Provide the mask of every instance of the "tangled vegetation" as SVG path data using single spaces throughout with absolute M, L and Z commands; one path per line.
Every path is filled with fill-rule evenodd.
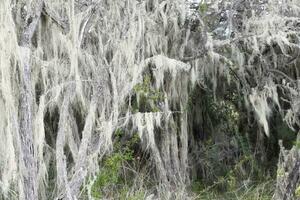
M 19 199 L 23 200 L 64 199 L 70 200 L 89 199 L 129 199 L 133 200 L 176 199 L 228 199 L 286 200 L 300 198 L 300 151 L 299 147 L 300 107 L 299 53 L 300 49 L 300 5 L 298 0 L 101 0 L 1 0 L 0 8 L 0 199 Z

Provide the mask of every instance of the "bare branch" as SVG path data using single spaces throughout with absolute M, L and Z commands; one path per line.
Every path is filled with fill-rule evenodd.
M 63 32 L 68 32 L 70 28 L 70 26 L 68 20 L 65 19 L 61 17 L 46 4 L 44 5 L 46 6 L 44 6 L 42 11 L 44 12 L 42 13 L 50 17 L 53 21 L 54 22 L 60 27 L 65 31 Z

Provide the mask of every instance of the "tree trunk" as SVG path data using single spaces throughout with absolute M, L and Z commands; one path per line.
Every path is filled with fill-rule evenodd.
M 22 59 L 22 63 L 21 67 L 23 71 L 21 71 L 22 75 L 21 82 L 20 109 L 20 126 L 21 148 L 21 152 L 22 160 L 24 165 L 23 178 L 24 197 L 26 200 L 37 199 L 37 189 L 36 180 L 37 166 L 35 157 L 34 152 L 33 133 L 32 126 L 32 96 L 31 81 L 29 59 L 30 61 L 30 50 L 25 47 L 21 47 Z
M 295 199 L 295 191 L 300 181 L 300 151 L 299 146 L 298 148 L 296 144 L 291 150 L 285 150 L 283 146 L 282 147 L 282 143 L 280 140 L 280 152 L 277 173 L 277 181 L 275 193 L 273 197 L 274 200 L 290 200 Z M 297 141 L 299 142 L 299 134 L 298 137 Z
M 20 74 L 21 79 L 20 84 L 21 91 L 20 100 L 20 111 L 19 115 L 20 123 L 21 153 L 21 162 L 23 162 L 23 169 L 21 172 L 23 184 L 23 193 L 24 197 L 20 196 L 21 199 L 29 200 L 33 200 L 38 199 L 37 176 L 37 164 L 35 156 L 34 147 L 32 109 L 33 97 L 32 92 L 31 75 L 30 56 L 31 52 L 30 48 L 31 44 L 31 40 L 35 31 L 37 25 L 41 14 L 43 4 L 43 0 L 38 0 L 33 2 L 34 9 L 27 12 L 23 20 L 26 24 L 21 24 L 22 29 L 19 40 L 21 59 L 20 71 L 21 75 Z

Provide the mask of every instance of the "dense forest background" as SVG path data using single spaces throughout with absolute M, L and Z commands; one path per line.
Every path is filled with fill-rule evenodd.
M 300 125 L 300 0 L 201 0 L 197 1 L 171 0 L 0 0 L 0 199 L 19 199 L 23 200 L 52 199 L 60 200 L 111 199 L 151 200 L 158 199 L 216 199 L 281 200 L 300 199 L 300 139 L 298 134 Z

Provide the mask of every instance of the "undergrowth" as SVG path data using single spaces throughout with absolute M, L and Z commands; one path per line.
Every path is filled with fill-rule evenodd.
M 255 182 L 250 185 L 245 184 L 240 187 L 223 192 L 221 192 L 217 190 L 212 186 L 199 190 L 200 189 L 196 187 L 198 186 L 194 186 L 196 190 L 194 199 L 209 200 L 271 200 L 274 193 L 274 187 L 275 181 L 271 179 L 272 180 L 266 180 L 263 182 Z
M 99 174 L 97 176 L 95 181 L 92 186 L 91 192 L 94 199 L 104 199 L 108 198 L 126 199 L 134 200 L 143 199 L 144 195 L 144 191 L 129 191 L 132 186 L 134 177 L 132 177 L 125 179 L 122 170 L 127 170 L 124 169 L 125 163 L 135 162 L 135 159 L 139 159 L 134 157 L 134 146 L 139 143 L 139 138 L 137 134 L 133 134 L 130 139 L 126 140 L 126 143 L 122 142 L 122 138 L 125 134 L 123 130 L 117 129 L 114 134 L 114 150 L 112 154 L 104 158 L 103 165 L 100 170 Z

